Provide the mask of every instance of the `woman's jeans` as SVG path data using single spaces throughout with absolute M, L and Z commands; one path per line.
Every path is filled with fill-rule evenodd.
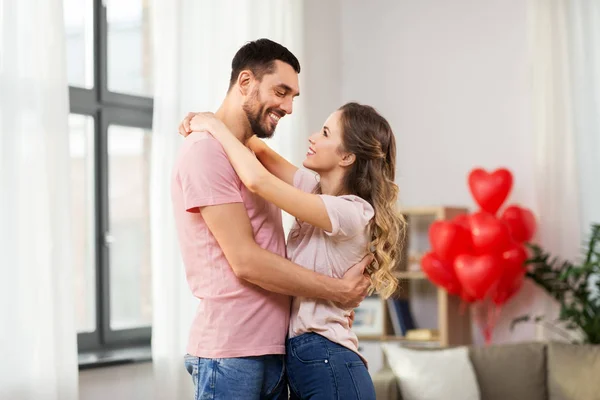
M 287 340 L 286 348 L 286 366 L 291 394 L 291 399 L 332 400 L 351 400 L 355 399 L 368 400 L 375 400 L 375 392 L 372 380 L 366 366 L 358 354 L 315 333 L 308 333 Z

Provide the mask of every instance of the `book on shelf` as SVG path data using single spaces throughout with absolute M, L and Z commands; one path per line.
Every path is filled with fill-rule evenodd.
M 413 317 L 410 308 L 409 299 L 388 298 L 387 301 L 387 305 L 395 336 L 406 336 L 408 331 L 416 329 Z

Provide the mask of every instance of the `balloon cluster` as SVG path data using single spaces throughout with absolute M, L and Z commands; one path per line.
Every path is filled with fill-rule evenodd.
M 421 261 L 422 270 L 433 283 L 443 288 L 450 294 L 458 295 L 467 303 L 489 300 L 496 306 L 503 306 L 522 286 L 526 271 L 524 265 L 528 255 L 524 243 L 530 241 L 535 234 L 536 222 L 534 215 L 529 209 L 514 205 L 507 206 L 500 214 L 498 212 L 512 189 L 513 179 L 511 172 L 503 168 L 490 173 L 478 168 L 471 171 L 468 178 L 470 191 L 480 210 L 469 215 L 460 215 L 449 221 L 436 221 L 430 226 L 429 233 L 431 251 L 424 255 Z

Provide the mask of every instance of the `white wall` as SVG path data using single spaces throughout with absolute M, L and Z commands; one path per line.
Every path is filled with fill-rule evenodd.
M 526 2 L 519 0 L 489 0 L 482 2 L 467 0 L 422 0 L 417 2 L 409 0 L 382 0 L 368 1 L 353 0 L 344 2 L 342 10 L 342 97 L 344 101 L 355 100 L 376 106 L 389 120 L 396 132 L 398 147 L 398 167 L 403 203 L 408 206 L 428 204 L 456 204 L 473 206 L 466 184 L 467 171 L 478 165 L 488 168 L 507 166 L 514 172 L 516 180 L 512 200 L 532 206 L 534 202 L 533 187 L 533 145 L 527 60 Z
M 301 96 L 307 100 L 304 104 L 307 127 L 311 133 L 321 128 L 328 115 L 341 105 L 342 69 L 342 48 L 343 44 L 341 35 L 342 27 L 342 20 L 340 0 L 305 0 L 303 4 L 305 20 L 304 29 L 304 59 L 300 60 L 302 68 L 299 79 L 302 90 Z M 306 148 L 301 152 L 304 156 Z
M 345 0 L 341 8 L 342 26 L 341 97 L 344 102 L 353 100 L 375 106 L 390 122 L 395 132 L 398 146 L 397 166 L 402 206 L 438 205 L 458 205 L 476 209 L 466 183 L 468 172 L 479 165 L 487 169 L 507 167 L 514 173 L 515 183 L 510 200 L 535 209 L 532 122 L 530 101 L 531 95 L 528 67 L 526 2 L 521 0 L 488 0 L 484 2 L 469 0 L 370 0 Z M 540 308 L 545 300 L 530 283 L 506 308 L 496 331 L 495 341 L 502 342 L 535 338 L 534 326 L 521 326 L 512 333 L 508 331 L 508 324 L 513 317 Z

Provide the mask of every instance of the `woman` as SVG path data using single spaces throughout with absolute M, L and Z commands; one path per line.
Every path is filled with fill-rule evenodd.
M 293 166 L 257 138 L 251 138 L 247 144 L 251 151 L 237 140 L 224 124 L 210 113 L 197 114 L 191 121 L 191 131 L 208 131 L 221 143 L 239 177 L 248 189 L 296 217 L 296 221 L 288 237 L 287 254 L 293 262 L 320 273 L 341 279 L 348 267 L 357 263 L 370 251 L 374 253 L 375 261 L 368 270 L 373 283 L 372 288 L 385 298 L 393 294 L 398 284 L 391 271 L 397 261 L 405 224 L 395 207 L 398 189 L 394 182 L 395 170 L 395 139 L 388 122 L 371 107 L 350 102 L 331 114 L 320 131 L 309 137 L 309 147 L 303 166 L 317 173 L 320 179 L 311 173 Z M 359 354 L 357 337 L 350 329 L 349 316 L 353 310 L 340 308 L 331 302 L 296 297 L 293 302 L 286 353 L 286 365 L 293 399 L 375 399 L 374 388 L 364 360 Z

